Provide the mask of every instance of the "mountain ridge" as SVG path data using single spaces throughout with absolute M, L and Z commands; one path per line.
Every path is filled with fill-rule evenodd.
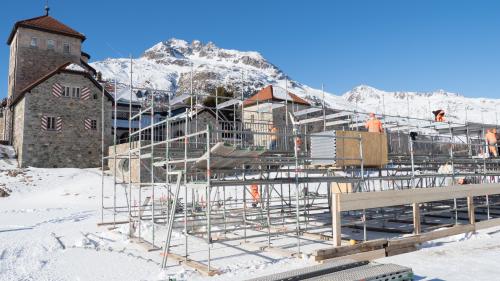
M 295 81 L 278 67 L 267 60 L 258 52 L 219 48 L 214 42 L 203 43 L 197 39 L 190 42 L 180 39 L 173 38 L 160 42 L 145 50 L 140 57 L 132 59 L 133 69 L 133 83 L 137 87 L 160 89 L 173 94 L 188 93 L 192 88 L 196 92 L 213 92 L 216 87 L 222 86 L 239 95 L 243 94 L 248 97 L 269 84 L 284 88 L 316 104 L 322 104 L 323 91 Z M 384 91 L 368 85 L 359 85 L 341 95 L 324 92 L 325 102 L 331 107 L 342 109 L 365 111 L 423 118 L 431 118 L 431 111 L 439 108 L 446 110 L 451 120 L 484 122 L 496 124 L 498 117 L 495 109 L 500 107 L 500 99 L 471 98 L 441 89 L 429 92 L 403 91 Z M 92 66 L 102 73 L 105 79 L 115 79 L 122 84 L 128 84 L 130 79 L 130 58 L 109 58 L 91 63 Z M 122 98 L 128 98 L 125 94 Z

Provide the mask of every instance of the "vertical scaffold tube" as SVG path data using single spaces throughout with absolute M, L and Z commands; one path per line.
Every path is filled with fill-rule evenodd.
M 116 181 L 117 177 L 116 178 L 117 172 L 117 147 L 116 149 L 117 143 L 117 90 L 117 82 L 115 77 L 114 84 L 114 121 L 113 140 L 114 148 L 113 146 L 114 153 L 113 151 L 114 156 L 113 160 L 114 164 L 113 165 L 114 169 L 113 190 L 113 227 L 116 227 L 116 185 L 117 185 Z
M 151 170 L 151 203 L 152 201 L 151 210 L 151 220 L 152 226 L 151 224 L 152 234 L 152 246 L 154 249 L 155 245 L 155 190 L 154 167 L 154 155 L 155 133 L 154 126 L 155 128 L 154 117 L 154 105 L 155 107 L 154 100 L 155 98 L 154 93 L 151 97 L 151 115 L 150 119 L 151 135 L 151 156 L 150 160 L 151 162 L 150 166 Z
M 210 180 L 211 176 L 210 153 L 210 126 L 208 123 L 206 129 L 207 130 L 206 134 L 207 156 L 207 172 L 206 176 L 207 176 L 206 198 L 207 218 L 207 228 L 208 250 L 208 270 L 210 273 L 211 263 L 211 245 L 212 241 L 211 234 L 211 196 L 210 198 L 211 190 L 211 184 Z
M 101 85 L 102 89 L 101 104 L 101 174 L 102 172 L 101 181 L 101 224 L 104 220 L 104 156 L 104 132 L 105 134 L 104 127 L 104 107 L 105 89 L 105 85 L 103 82 Z

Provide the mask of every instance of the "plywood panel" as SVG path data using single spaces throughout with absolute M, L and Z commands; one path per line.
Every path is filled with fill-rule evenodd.
M 353 192 L 352 183 L 333 182 L 331 184 L 331 189 L 333 193 L 351 193 Z
M 380 167 L 386 165 L 388 162 L 388 155 L 387 136 L 382 133 L 374 133 L 354 131 L 336 131 L 337 153 L 338 158 L 337 163 L 338 166 L 361 166 L 361 157 L 359 139 L 361 136 L 363 160 L 363 165 L 369 167 Z

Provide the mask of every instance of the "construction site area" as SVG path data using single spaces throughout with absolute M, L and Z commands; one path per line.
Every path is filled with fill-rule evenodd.
M 434 119 L 426 119 L 335 109 L 324 102 L 312 105 L 281 87 L 269 86 L 250 98 L 219 96 L 217 89 L 214 95 L 191 93 L 178 96 L 162 90 L 129 87 L 130 99 L 135 101 L 137 92 L 147 93 L 137 100 L 141 107 L 114 108 L 114 143 L 101 160 L 104 169 L 101 202 L 102 209 L 100 225 L 111 229 L 128 224 L 129 237 L 149 251 L 159 251 L 163 258 L 161 266 L 166 267 L 172 262 L 181 263 L 209 276 L 218 274 L 217 259 L 212 252 L 228 251 L 233 247 L 270 252 L 289 257 L 306 258 L 329 266 L 289 274 L 313 280 L 324 280 L 313 273 L 348 274 L 342 270 L 352 268 L 366 280 L 385 280 L 389 276 L 395 280 L 411 280 L 411 269 L 360 262 L 417 250 L 420 243 L 448 236 L 500 225 L 500 162 L 484 135 L 497 129 L 498 125 L 469 122 L 460 123 Z M 128 115 L 128 140 L 120 140 L 116 133 L 118 115 Z M 104 176 L 113 176 L 113 190 L 104 187 Z M 376 120 L 380 130 L 373 133 L 368 120 Z M 293 280 L 275 276 L 257 280 Z M 339 259 L 350 265 L 339 269 Z

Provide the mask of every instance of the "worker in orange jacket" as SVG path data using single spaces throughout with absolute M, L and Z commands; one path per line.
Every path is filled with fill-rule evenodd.
M 445 111 L 441 109 L 439 109 L 437 110 L 432 112 L 435 116 L 435 121 L 438 122 L 445 122 L 445 117 L 444 119 Z
M 252 207 L 257 207 L 258 204 L 260 199 L 259 189 L 257 184 L 252 184 L 250 187 L 251 195 L 253 200 Z
M 276 150 L 277 148 L 277 141 L 278 137 L 277 132 L 278 134 L 278 129 L 272 125 L 269 125 L 270 128 L 269 131 L 271 135 L 271 137 L 270 135 L 271 140 L 269 144 L 269 149 L 272 150 Z
M 374 113 L 370 113 L 370 119 L 366 122 L 365 127 L 367 130 L 368 128 L 368 132 L 379 133 L 383 133 L 382 122 L 378 119 L 376 117 Z
M 497 142 L 496 129 L 488 129 L 486 134 L 485 137 L 488 145 L 490 156 L 495 157 L 495 158 L 498 157 Z
M 300 136 L 298 136 L 295 138 L 295 142 L 297 149 L 297 151 L 300 152 L 301 150 L 302 144 L 303 144 L 302 140 Z

